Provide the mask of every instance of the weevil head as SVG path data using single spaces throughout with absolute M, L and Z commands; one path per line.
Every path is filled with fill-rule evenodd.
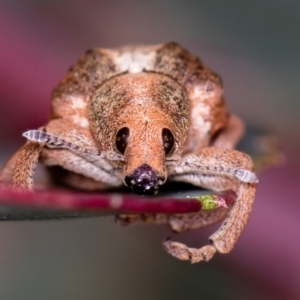
M 175 155 L 180 155 L 186 138 L 189 124 L 189 106 L 185 89 L 173 79 L 166 75 L 142 72 L 134 74 L 125 74 L 114 77 L 103 84 L 92 97 L 89 106 L 89 114 L 91 129 L 96 141 L 101 149 L 105 151 L 114 151 L 124 156 L 125 159 L 121 166 L 122 181 L 137 194 L 155 194 L 159 188 L 167 179 L 166 158 Z

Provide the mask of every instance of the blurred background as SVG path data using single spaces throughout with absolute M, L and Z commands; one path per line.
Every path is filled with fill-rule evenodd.
M 0 0 L 0 155 L 1 165 L 23 142 L 21 132 L 43 125 L 47 120 L 50 107 L 50 95 L 53 88 L 86 49 L 93 47 L 115 47 L 132 43 L 154 44 L 170 41 L 177 41 L 202 59 L 204 63 L 222 76 L 225 87 L 225 94 L 229 108 L 249 123 L 275 133 L 287 160 L 283 166 L 270 168 L 260 173 L 260 183 L 255 206 L 249 224 L 233 251 L 228 255 L 216 255 L 211 262 L 193 265 L 175 260 L 164 253 L 160 243 L 167 235 L 172 235 L 166 226 L 143 226 L 124 229 L 115 225 L 112 217 L 67 221 L 13 222 L 0 224 L 0 299 L 225 299 L 300 299 L 299 212 L 300 141 L 299 137 L 300 123 L 299 79 L 300 27 L 300 2 L 296 0 L 244 0 L 182 1 L 174 0 L 146 1 L 96 0 L 74 1 Z M 216 230 L 216 226 L 203 230 L 190 232 L 175 236 L 176 240 L 187 242 L 192 246 L 199 247 L 205 244 L 208 236 Z

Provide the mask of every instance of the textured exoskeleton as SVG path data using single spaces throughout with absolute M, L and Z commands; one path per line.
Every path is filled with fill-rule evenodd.
M 116 49 L 90 49 L 69 72 L 53 92 L 51 118 L 49 122 L 39 129 L 26 132 L 27 142 L 8 162 L 0 174 L 2 182 L 11 183 L 17 189 L 32 189 L 35 166 L 39 161 L 61 175 L 55 180 L 70 186 L 87 190 L 99 190 L 126 185 L 139 194 L 155 194 L 166 180 L 186 182 L 215 191 L 232 190 L 237 193 L 237 199 L 231 208 L 184 215 L 177 215 L 166 218 L 160 215 L 120 217 L 130 223 L 142 221 L 153 222 L 168 221 L 175 232 L 207 226 L 226 218 L 219 230 L 210 237 L 210 244 L 199 249 L 190 248 L 183 244 L 168 240 L 164 242 L 165 249 L 175 257 L 196 262 L 210 259 L 215 252 L 228 253 L 233 247 L 248 221 L 255 195 L 257 179 L 253 171 L 253 164 L 250 157 L 233 149 L 243 134 L 243 125 L 240 119 L 227 111 L 223 96 L 223 90 L 220 77 L 203 65 L 201 61 L 176 43 L 169 43 L 155 46 L 132 46 Z

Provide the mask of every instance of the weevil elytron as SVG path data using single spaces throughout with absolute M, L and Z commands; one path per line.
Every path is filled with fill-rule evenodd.
M 144 195 L 155 194 L 166 180 L 186 182 L 215 191 L 232 190 L 237 193 L 237 199 L 231 208 L 183 215 L 177 215 L 167 219 L 174 231 L 182 231 L 206 226 L 225 219 L 222 225 L 210 238 L 210 244 L 198 249 L 168 240 L 164 242 L 165 249 L 172 255 L 180 259 L 196 262 L 210 259 L 216 251 L 223 253 L 230 252 L 247 223 L 252 208 L 258 179 L 253 172 L 253 164 L 250 157 L 233 149 L 243 134 L 243 124 L 241 120 L 227 111 L 223 96 L 223 90 L 220 77 L 202 64 L 200 60 L 176 43 L 169 43 L 155 46 L 129 46 L 117 49 L 95 49 L 87 51 L 77 64 L 70 69 L 66 76 L 54 90 L 52 97 L 52 108 L 50 122 L 37 130 L 28 131 L 24 135 L 29 140 L 7 163 L 1 173 L 1 182 L 12 183 L 16 189 L 33 189 L 33 175 L 38 161 L 61 174 L 56 180 L 68 186 L 86 190 L 99 190 L 126 185 L 135 193 Z M 161 216 L 150 216 L 119 216 L 128 222 L 159 222 Z

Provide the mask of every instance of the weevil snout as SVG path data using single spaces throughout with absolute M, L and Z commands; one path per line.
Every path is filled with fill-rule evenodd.
M 120 176 L 125 184 L 132 189 L 134 193 L 147 195 L 156 194 L 160 186 L 167 180 L 168 174 L 166 166 L 166 158 L 181 152 L 189 129 L 189 105 L 185 89 L 171 77 L 161 74 L 149 72 L 127 73 L 116 76 L 106 82 L 95 92 L 89 104 L 89 114 L 91 129 L 96 141 L 102 150 L 112 150 L 124 156 L 124 163 L 115 167 L 121 169 Z
M 134 171 L 130 176 L 126 176 L 124 180 L 125 184 L 132 189 L 134 193 L 142 195 L 153 195 L 157 193 L 158 191 L 159 186 L 163 184 L 165 181 L 165 177 L 159 176 L 157 172 L 151 168 L 148 164 L 143 164 Z

